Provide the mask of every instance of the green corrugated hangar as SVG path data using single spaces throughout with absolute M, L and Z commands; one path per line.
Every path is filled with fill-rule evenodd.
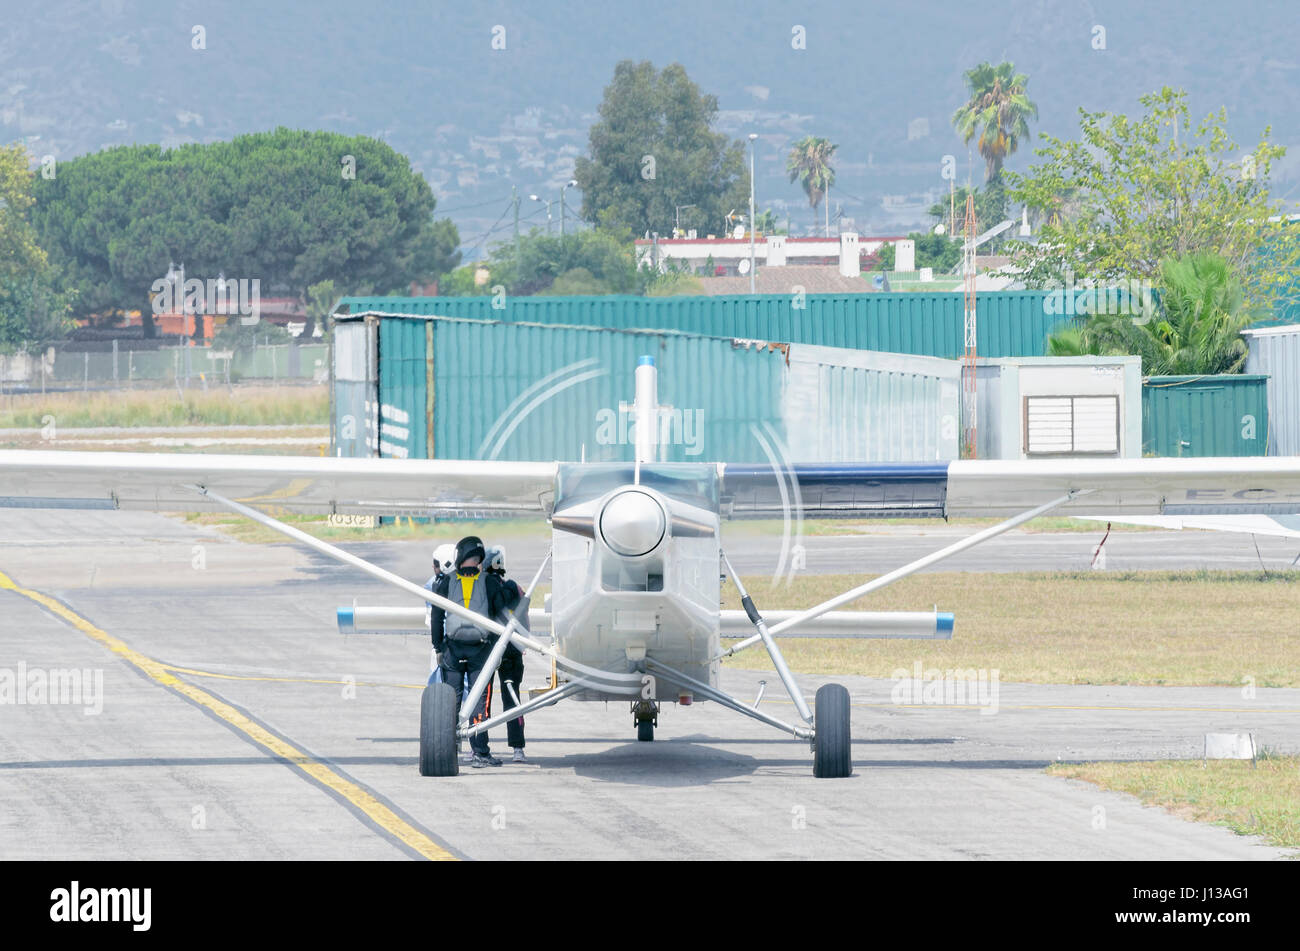
M 944 460 L 958 457 L 960 370 L 958 362 L 924 357 L 680 333 L 486 321 L 432 316 L 351 315 L 335 318 L 332 439 L 335 455 L 410 458 L 629 461 L 633 455 L 631 403 L 638 357 L 653 355 L 659 368 L 659 402 L 667 409 L 661 443 L 665 461 L 767 461 Z
M 958 293 L 699 298 L 582 297 L 456 298 L 343 298 L 336 309 L 332 367 L 332 444 L 335 455 L 456 458 L 628 460 L 633 370 L 640 355 L 655 354 L 660 371 L 660 401 L 671 408 L 665 460 L 774 461 L 925 461 L 957 458 L 961 430 L 960 363 L 963 300 Z M 1263 455 L 1268 427 L 1262 377 L 1204 377 L 1178 383 L 1141 381 L 1137 358 L 1043 358 L 1047 336 L 1071 319 L 1057 291 L 1007 291 L 980 295 L 978 453 L 981 458 L 1029 458 L 1041 456 Z

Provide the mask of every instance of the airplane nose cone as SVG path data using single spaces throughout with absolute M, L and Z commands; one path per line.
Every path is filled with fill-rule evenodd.
M 629 490 L 614 496 L 605 506 L 600 517 L 600 532 L 606 543 L 616 552 L 622 555 L 632 557 L 644 555 L 654 550 L 665 534 L 666 520 L 662 507 L 653 497 L 641 491 Z

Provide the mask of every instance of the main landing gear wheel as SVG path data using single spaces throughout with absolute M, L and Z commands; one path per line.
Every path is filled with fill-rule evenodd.
M 852 771 L 850 725 L 850 697 L 846 688 L 838 684 L 826 684 L 817 691 L 815 698 L 814 723 L 815 727 L 813 772 L 816 778 L 841 778 L 850 776 Z
M 654 740 L 654 729 L 657 725 L 658 704 L 652 700 L 639 700 L 632 703 L 632 711 L 637 729 L 637 735 L 638 741 L 647 742 Z
M 421 776 L 456 776 L 459 770 L 457 727 L 458 708 L 456 690 L 452 685 L 440 682 L 427 685 L 422 694 L 421 709 L 419 767 Z

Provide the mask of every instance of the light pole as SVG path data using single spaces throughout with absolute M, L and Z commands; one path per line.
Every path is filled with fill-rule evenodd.
M 531 194 L 529 199 L 544 204 L 546 208 L 547 220 L 547 234 L 550 235 L 552 217 L 551 210 L 552 200 L 540 198 L 537 194 Z
M 173 316 L 177 311 L 177 300 L 181 303 L 179 309 L 182 316 L 182 339 L 188 332 L 188 322 L 184 288 L 185 282 L 183 261 L 178 269 L 174 263 L 169 263 L 169 270 L 165 278 L 173 285 L 171 313 Z
M 755 163 L 755 143 L 758 136 L 754 133 L 750 133 L 748 137 L 750 143 L 751 159 L 751 183 L 749 201 L 750 252 L 749 256 L 750 286 L 751 295 L 756 293 L 755 272 L 755 206 L 754 185 Z
M 565 218 L 566 220 L 564 193 L 568 187 L 576 187 L 578 184 L 576 180 L 572 179 L 561 187 L 560 203 L 561 207 L 561 236 L 565 236 Z
M 680 232 L 680 211 L 683 209 L 687 209 L 697 207 L 695 204 L 675 205 L 675 222 L 674 237 L 676 237 L 678 232 Z

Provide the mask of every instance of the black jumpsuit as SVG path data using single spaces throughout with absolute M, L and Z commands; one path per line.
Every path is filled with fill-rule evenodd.
M 430 625 L 433 647 L 441 656 L 441 665 L 446 673 L 445 680 L 457 690 L 457 707 L 462 706 L 467 688 L 464 675 L 468 674 L 468 683 L 472 686 L 488 660 L 497 635 L 491 635 L 481 644 L 467 644 L 450 640 L 444 637 L 446 612 L 436 605 L 430 608 Z M 518 603 L 518 588 L 508 587 L 490 573 L 484 573 L 482 580 L 487 598 L 490 617 L 498 617 Z M 490 679 L 470 718 L 471 724 L 476 724 L 489 717 L 493 684 Z M 435 584 L 434 593 L 453 600 L 460 600 L 460 590 L 452 592 L 450 583 L 454 577 L 458 582 L 457 571 L 443 575 Z M 470 737 L 471 748 L 476 755 L 490 756 L 488 733 L 482 732 Z

